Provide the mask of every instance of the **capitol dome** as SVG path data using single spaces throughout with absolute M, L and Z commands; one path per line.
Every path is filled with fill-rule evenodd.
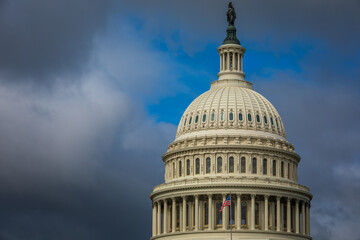
M 280 115 L 274 107 L 265 97 L 253 90 L 251 84 L 245 81 L 239 80 L 228 81 L 224 80 L 218 80 L 213 82 L 210 90 L 197 97 L 188 107 L 181 118 L 177 131 L 176 140 L 184 139 L 193 136 L 197 136 L 208 135 L 216 132 L 216 134 L 222 133 L 232 135 L 256 135 L 271 138 L 277 138 L 284 141 L 286 138 L 284 127 Z
M 311 240 L 310 231 L 310 210 L 312 195 L 307 187 L 298 183 L 298 169 L 300 158 L 292 144 L 287 141 L 285 130 L 281 117 L 275 108 L 265 97 L 253 90 L 252 83 L 246 81 L 243 69 L 243 58 L 245 49 L 237 38 L 234 23 L 235 15 L 231 2 L 228 11 L 228 21 L 227 36 L 218 50 L 220 58 L 220 69 L 217 80 L 211 83 L 210 89 L 198 97 L 188 106 L 180 120 L 174 141 L 170 143 L 166 152 L 162 157 L 165 170 L 164 183 L 154 187 L 150 197 L 152 201 L 152 240 L 209 240 L 230 239 L 239 240 L 246 239 L 269 240 Z M 223 208 L 224 202 L 231 206 Z

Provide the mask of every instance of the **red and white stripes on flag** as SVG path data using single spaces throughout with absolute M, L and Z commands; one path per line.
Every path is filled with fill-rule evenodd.
M 229 195 L 226 199 L 222 206 L 220 210 L 221 213 L 223 209 L 223 208 L 227 206 L 231 206 L 231 195 Z

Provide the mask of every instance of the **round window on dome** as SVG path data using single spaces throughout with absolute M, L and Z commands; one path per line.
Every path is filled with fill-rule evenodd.
M 206 114 L 204 114 L 202 120 L 204 123 L 206 120 Z
M 229 114 L 229 120 L 232 121 L 233 121 L 233 113 L 231 111 Z
M 257 122 L 260 123 L 260 117 L 257 113 L 256 118 Z
M 265 124 L 268 124 L 267 118 L 268 117 L 264 116 L 264 120 Z
M 252 121 L 252 117 L 250 113 L 248 115 L 248 121 Z
M 213 111 L 211 114 L 211 119 L 209 119 L 213 122 L 215 119 L 215 113 Z
M 243 117 L 242 113 L 239 113 L 239 120 L 242 121 L 243 121 Z
M 199 116 L 197 114 L 195 118 L 195 123 L 198 123 L 198 120 Z

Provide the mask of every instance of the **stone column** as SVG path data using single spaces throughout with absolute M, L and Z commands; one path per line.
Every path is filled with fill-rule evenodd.
M 222 228 L 223 230 L 227 229 L 226 212 L 227 208 L 224 208 L 222 212 Z M 224 194 L 222 195 L 223 199 L 222 203 L 224 203 L 226 200 L 226 194 Z
M 198 231 L 199 227 L 199 196 L 197 195 L 195 195 L 195 231 Z
M 276 213 L 277 217 L 277 225 L 276 223 L 277 227 L 276 230 L 279 231 L 281 230 L 281 225 L 280 220 L 281 222 L 280 213 L 281 215 L 280 209 L 281 211 L 280 201 L 281 197 L 279 196 L 277 196 L 277 207 L 276 205 L 277 211 L 277 215 Z
M 155 236 L 157 233 L 156 218 L 157 211 L 157 207 L 155 202 L 153 202 L 153 212 L 152 225 L 153 223 L 152 228 L 152 236 Z
M 287 201 L 287 232 L 291 232 L 291 200 L 288 196 Z
M 253 230 L 255 229 L 255 194 L 251 194 L 251 216 L 250 221 L 251 219 L 250 229 Z
M 167 233 L 168 224 L 167 220 L 168 222 L 168 208 L 167 201 L 165 198 L 164 203 L 163 219 L 163 232 L 166 233 Z
M 225 69 L 225 54 L 223 51 L 222 56 L 222 71 L 226 70 Z
M 157 211 L 158 209 L 157 224 L 157 234 L 160 235 L 161 233 L 161 203 L 162 202 L 158 201 L 158 205 L 157 209 L 158 207 Z
M 230 70 L 230 52 L 227 52 L 227 70 L 231 71 Z
M 287 201 L 286 208 L 287 206 L 286 215 L 286 224 L 287 232 L 291 232 L 291 202 L 290 202 L 291 200 L 288 196 Z
M 307 216 L 306 221 L 306 228 L 307 226 L 306 232 L 309 237 L 310 235 L 310 203 L 307 203 L 306 210 L 306 218 Z
M 199 198 L 199 208 L 198 206 L 199 212 L 199 230 L 203 230 L 204 226 L 203 228 L 204 224 L 203 219 L 204 207 L 203 200 L 200 200 Z
M 269 220 L 268 213 L 268 197 L 270 196 L 266 195 L 264 196 L 265 198 L 265 204 L 264 202 L 265 206 L 264 205 L 265 209 L 265 217 L 264 221 L 265 225 L 264 230 L 267 231 L 268 229 L 268 224 Z
M 174 233 L 176 230 L 176 222 L 177 218 L 176 213 L 177 213 L 176 208 L 176 199 L 174 198 L 172 198 L 172 232 Z
M 183 196 L 183 229 L 184 233 L 186 231 L 186 227 L 187 213 L 187 207 L 186 196 Z
M 305 208 L 305 202 L 302 202 L 302 234 L 304 235 L 306 234 L 305 227 L 306 229 L 306 225 L 305 221 L 306 219 Z
M 183 204 L 180 203 L 179 206 L 179 212 L 180 216 L 179 223 L 179 231 L 182 231 L 183 229 Z
M 222 53 L 220 53 L 220 73 L 222 70 Z
M 212 195 L 210 193 L 208 196 L 208 229 L 211 230 L 213 229 L 213 218 L 212 213 L 213 213 L 212 209 L 213 209 L 212 199 Z
M 239 194 L 237 194 L 237 203 L 236 207 L 237 205 L 236 211 L 237 209 L 236 214 L 236 227 L 238 230 L 241 229 L 241 195 Z
M 240 53 L 238 53 L 237 56 L 237 70 L 240 71 Z
M 299 233 L 299 201 L 300 200 L 296 199 L 295 212 L 295 231 L 298 235 Z
M 243 55 L 242 54 L 240 59 L 241 61 L 241 71 L 243 71 Z

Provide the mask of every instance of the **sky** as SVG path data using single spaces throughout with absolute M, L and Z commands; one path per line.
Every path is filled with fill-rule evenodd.
M 135 240 L 149 239 L 151 234 L 151 201 L 149 196 L 154 186 L 164 182 L 164 168 L 161 157 L 174 139 L 178 122 L 187 106 L 199 95 L 208 90 L 212 81 L 216 80 L 219 69 L 219 57 L 216 49 L 225 39 L 227 2 L 218 0 L 178 1 L 65 0 L 59 1 L 35 0 L 30 1 L 0 0 L 0 238 L 6 240 L 77 239 L 114 239 Z M 360 1 L 320 0 L 316 1 L 254 0 L 232 1 L 237 14 L 236 26 L 238 39 L 245 48 L 244 65 L 247 80 L 253 83 L 254 89 L 271 101 L 282 117 L 288 138 L 302 158 L 299 167 L 299 183 L 308 186 L 314 196 L 311 207 L 311 234 L 314 240 L 360 240 L 360 230 L 360 83 Z

